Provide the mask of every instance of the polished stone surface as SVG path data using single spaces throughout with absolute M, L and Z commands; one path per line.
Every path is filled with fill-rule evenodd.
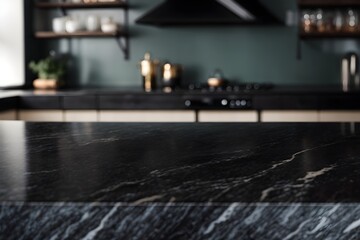
M 360 125 L 354 124 L 149 124 L 103 123 L 46 123 L 0 122 L 0 236 L 10 235 L 10 239 L 67 239 L 81 238 L 86 239 L 141 239 L 147 236 L 152 239 L 360 239 Z

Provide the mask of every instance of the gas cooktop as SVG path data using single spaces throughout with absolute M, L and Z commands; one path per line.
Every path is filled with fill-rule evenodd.
M 243 84 L 227 84 L 222 86 L 216 87 L 211 87 L 206 84 L 191 84 L 188 86 L 187 93 L 188 93 L 185 97 L 185 107 L 191 109 L 252 109 L 252 96 L 247 94 L 248 93 L 271 90 L 274 86 L 273 84 L 261 83 L 245 83 Z M 211 93 L 216 93 L 214 95 Z
M 188 89 L 187 90 L 191 91 L 195 91 L 209 93 L 207 92 L 227 93 L 246 92 L 259 91 L 263 91 L 273 89 L 274 85 L 270 83 L 243 83 L 239 84 L 229 84 L 217 87 L 211 87 L 206 84 L 192 84 L 188 85 Z

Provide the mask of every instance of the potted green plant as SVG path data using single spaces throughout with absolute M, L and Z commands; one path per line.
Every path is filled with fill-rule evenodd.
M 63 85 L 62 76 L 64 75 L 65 71 L 65 63 L 61 60 L 55 57 L 54 54 L 49 54 L 51 55 L 43 59 L 40 59 L 38 62 L 32 61 L 29 63 L 29 67 L 32 71 L 38 75 L 38 79 L 34 80 L 33 84 L 34 88 L 39 89 L 55 89 Z

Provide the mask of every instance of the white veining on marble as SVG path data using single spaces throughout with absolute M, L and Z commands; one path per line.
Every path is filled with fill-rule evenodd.
M 204 232 L 206 235 L 212 232 L 217 224 L 219 224 L 228 221 L 231 217 L 236 209 L 236 207 L 240 204 L 234 203 L 230 205 L 215 221 L 211 222 L 207 229 Z
M 291 157 L 291 158 L 283 160 L 280 162 L 276 164 L 273 164 L 271 168 L 269 169 L 271 170 L 288 163 L 293 161 L 297 156 L 307 152 L 311 151 L 315 149 L 320 148 L 320 147 L 314 147 L 316 148 L 311 148 L 302 150 L 293 154 Z M 322 147 L 324 146 L 320 146 Z
M 90 215 L 89 212 L 85 212 L 82 216 L 80 220 L 72 224 L 67 227 L 65 233 L 63 237 L 63 239 L 67 239 L 72 231 L 76 230 L 76 229 L 80 223 L 81 223 L 89 219 Z
M 301 232 L 302 228 L 309 222 L 312 220 L 309 219 L 301 223 L 297 229 L 293 232 L 292 232 L 289 234 L 284 238 L 282 239 L 285 240 L 289 240 L 294 238 L 292 237 L 294 237 Z
M 90 240 L 95 239 L 95 238 L 99 231 L 103 229 L 107 221 L 114 215 L 118 208 L 120 204 L 116 204 L 108 213 L 108 214 L 104 216 L 104 217 L 101 221 L 97 228 L 94 229 L 89 232 L 88 233 L 82 240 Z
M 325 213 L 323 217 L 321 217 L 320 222 L 315 227 L 313 230 L 308 232 L 309 234 L 313 234 L 317 233 L 322 229 L 327 226 L 330 222 L 330 221 L 329 217 L 337 211 L 335 210 L 338 210 L 340 206 L 339 204 L 335 205 L 335 206 Z
M 49 240 L 54 240 L 58 239 L 58 234 L 56 234 L 52 236 Z
M 282 218 L 281 224 L 283 224 L 283 225 L 288 223 L 290 218 L 300 207 L 300 205 L 298 204 L 294 205 L 296 206 L 290 207 L 289 208 L 287 211 L 286 210 L 284 216 Z
M 59 169 L 55 169 L 53 170 L 42 171 L 30 172 L 25 172 L 24 175 L 32 175 L 43 174 L 47 174 L 57 172 L 59 171 Z
M 140 199 L 134 202 L 134 205 L 139 205 L 147 202 L 151 202 L 162 198 L 164 196 L 162 195 L 153 195 L 155 196 L 151 196 Z
M 327 226 L 329 222 L 329 219 L 326 217 L 322 217 L 320 220 L 320 221 L 316 227 L 315 225 L 315 228 L 311 231 L 307 233 L 311 234 L 314 234 L 321 230 L 323 228 Z
M 224 194 L 230 191 L 234 188 L 240 185 L 240 184 L 252 182 L 252 181 L 265 176 L 271 172 L 275 169 L 293 161 L 297 158 L 296 157 L 307 152 L 326 147 L 334 145 L 339 143 L 341 141 L 338 141 L 326 144 L 325 144 L 311 148 L 305 149 L 297 152 L 293 154 L 292 155 L 289 159 L 282 160 L 278 163 L 274 164 L 269 168 L 263 170 L 250 176 L 238 178 L 235 182 L 234 180 L 232 185 L 227 185 L 229 186 L 214 197 L 209 200 L 211 202 Z M 267 197 L 270 192 L 271 192 L 270 189 L 265 189 L 261 195 L 261 196 L 266 197 Z M 296 186 L 301 188 L 301 185 Z M 271 191 L 276 190 L 275 188 Z
M 122 182 L 118 184 L 104 188 L 94 192 L 88 196 L 90 196 L 93 197 L 98 195 L 101 194 L 109 193 L 114 191 L 122 187 L 127 186 L 131 186 L 143 183 L 146 180 L 141 180 L 137 181 L 127 182 Z
M 291 189 L 302 188 L 306 187 L 306 184 L 308 184 L 312 182 L 318 177 L 323 175 L 330 171 L 332 171 L 336 166 L 337 165 L 332 165 L 329 167 L 327 167 L 317 171 L 313 171 L 307 172 L 306 176 L 297 179 L 296 181 L 300 183 L 294 184 L 289 184 L 273 186 L 266 189 L 262 191 L 260 199 L 260 201 L 264 201 L 269 195 L 271 192 L 279 190 L 284 191 L 282 192 L 288 191 Z
M 330 210 L 327 214 L 327 216 L 329 216 L 333 214 L 340 208 L 340 204 L 337 204 L 331 209 Z
M 246 225 L 250 225 L 254 223 L 259 220 L 262 215 L 263 212 L 267 206 L 267 204 L 264 204 L 264 205 L 256 207 L 252 213 L 244 220 L 244 222 Z
M 189 169 L 203 168 L 204 167 L 214 165 L 221 163 L 222 164 L 225 162 L 236 161 L 240 159 L 248 157 L 252 153 L 248 151 L 234 151 L 236 152 L 232 152 L 222 153 L 225 154 L 235 154 L 235 155 L 224 158 L 224 156 L 218 153 L 209 154 L 197 155 L 193 155 L 190 157 L 195 158 L 203 156 L 211 159 L 213 160 L 197 164 L 187 165 L 181 167 L 171 168 L 159 171 L 160 170 L 155 170 L 151 172 L 150 171 L 150 176 L 152 176 L 161 177 L 170 175 L 174 173 L 177 173 L 181 171 L 185 171 Z M 216 160 L 212 159 L 216 156 L 220 156 L 219 160 Z M 242 153 L 239 156 L 238 153 Z
M 269 193 L 273 191 L 274 189 L 275 191 L 274 187 L 269 187 L 271 188 L 268 188 L 262 191 L 260 199 L 260 201 L 263 201 L 268 197 Z
M 355 221 L 348 226 L 343 232 L 343 233 L 347 233 L 355 229 L 360 227 L 360 219 L 356 221 Z
M 333 165 L 331 166 L 326 168 L 320 169 L 322 170 L 316 171 L 308 172 L 306 176 L 302 178 L 299 178 L 298 181 L 302 181 L 306 184 L 311 182 L 317 177 L 323 175 L 328 172 L 334 169 L 335 167 L 335 165 Z
M 96 139 L 89 141 L 86 142 L 78 145 L 82 146 L 85 146 L 93 144 L 101 143 L 105 143 L 114 142 L 120 140 L 117 138 L 103 138 L 99 139 Z
M 155 206 L 150 206 L 146 208 L 145 212 L 141 215 L 141 219 L 144 220 L 148 218 L 150 215 L 151 217 L 152 212 L 155 210 Z

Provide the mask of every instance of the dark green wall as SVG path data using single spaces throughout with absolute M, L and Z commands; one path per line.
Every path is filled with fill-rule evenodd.
M 340 56 L 348 50 L 358 50 L 357 43 L 339 43 L 335 45 L 331 42 L 302 42 L 302 60 L 296 60 L 297 32 L 295 27 L 280 26 L 260 27 L 201 27 L 163 28 L 135 25 L 134 20 L 151 8 L 157 5 L 162 0 L 130 0 L 131 43 L 130 56 L 130 61 L 125 61 L 122 53 L 113 39 L 80 39 L 49 41 L 45 43 L 49 46 L 42 47 L 44 52 L 51 48 L 56 48 L 62 53 L 70 52 L 74 60 L 72 71 L 68 78 L 72 85 L 112 87 L 131 86 L 141 86 L 141 80 L 137 64 L 146 51 L 150 51 L 156 58 L 182 64 L 184 65 L 185 73 L 184 82 L 204 82 L 215 68 L 221 68 L 229 80 L 248 82 L 270 82 L 283 85 L 312 84 L 335 84 L 339 82 L 340 66 Z M 279 17 L 284 18 L 287 9 L 296 10 L 295 0 L 263 0 L 264 4 L 273 10 Z M 85 16 L 92 13 L 117 16 L 119 20 L 122 19 L 122 10 L 96 10 L 82 11 L 77 10 L 69 13 L 77 15 L 85 19 Z M 43 15 L 42 24 L 50 22 Z

